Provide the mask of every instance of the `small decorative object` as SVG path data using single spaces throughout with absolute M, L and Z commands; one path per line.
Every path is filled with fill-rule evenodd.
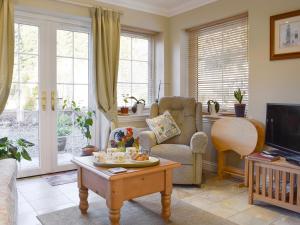
M 126 95 L 123 94 L 122 97 L 123 95 L 124 106 L 121 107 L 121 114 L 126 115 L 128 115 L 129 111 L 129 108 L 127 107 L 129 95 L 128 94 Z
M 129 127 L 125 128 L 118 128 L 112 136 L 110 141 L 111 147 L 120 149 L 118 150 L 124 152 L 125 152 L 127 147 L 134 147 L 138 149 L 139 149 L 139 138 L 136 133 L 133 132 L 135 131 L 133 128 Z
M 149 155 L 145 153 L 138 153 L 134 154 L 131 158 L 132 160 L 139 161 L 145 161 L 149 160 Z
M 214 100 L 208 100 L 207 104 L 208 106 L 208 113 L 211 115 L 215 115 L 219 112 L 220 106 L 218 102 Z
M 75 126 L 77 126 L 86 139 L 87 143 L 87 145 L 86 146 L 82 148 L 82 155 L 86 156 L 88 155 L 92 155 L 93 152 L 97 151 L 96 147 L 90 144 L 90 142 L 92 138 L 91 132 L 91 128 L 93 125 L 93 119 L 96 115 L 95 111 L 92 111 L 82 112 L 80 108 L 76 103 L 75 101 L 72 101 L 69 107 L 73 111 L 75 118 Z M 68 106 L 68 101 L 64 99 L 63 109 L 66 109 Z
M 234 91 L 234 95 L 235 99 L 239 102 L 234 105 L 235 109 L 235 113 L 237 117 L 245 117 L 245 112 L 246 104 L 242 104 L 243 98 L 245 94 L 245 91 L 242 92 L 239 87 L 239 89 L 236 91 Z
M 132 156 L 138 153 L 139 151 L 139 149 L 135 147 L 127 147 L 126 149 L 126 153 L 130 155 L 131 156 Z
M 93 152 L 94 157 L 97 162 L 105 162 L 107 158 L 107 154 L 103 151 L 98 151 L 100 152 Z
M 29 148 L 34 146 L 34 144 L 24 139 L 19 139 L 16 141 L 14 141 L 10 140 L 6 137 L 0 139 L 0 160 L 3 159 L 11 158 L 15 159 L 19 162 L 20 162 L 22 158 L 26 160 L 30 161 L 32 160 L 27 150 Z
M 157 91 L 158 95 L 158 96 L 156 100 L 155 101 L 157 104 L 159 102 L 160 96 L 161 84 L 161 80 L 160 80 L 158 88 L 158 93 Z
M 128 99 L 131 99 L 135 101 L 134 105 L 132 107 L 132 111 L 133 113 L 137 113 L 138 115 L 142 114 L 143 111 L 145 106 L 145 100 L 143 99 L 139 99 L 139 100 L 135 97 L 133 96 L 129 96 L 131 97 L 126 97 L 126 100 L 128 104 Z
M 126 157 L 124 152 L 113 152 L 112 155 L 112 160 L 117 163 L 120 163 L 125 162 L 126 158 Z
M 270 17 L 270 60 L 280 60 L 285 59 L 300 58 L 300 10 L 296 10 L 298 11 L 294 11 L 286 13 L 273 16 Z

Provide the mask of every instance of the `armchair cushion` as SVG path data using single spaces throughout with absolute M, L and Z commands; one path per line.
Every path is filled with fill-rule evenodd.
M 168 111 L 165 111 L 163 114 L 152 119 L 146 119 L 146 121 L 149 127 L 154 133 L 156 137 L 158 143 L 161 143 L 175 136 L 180 135 L 181 131 L 175 121 L 171 115 Z
M 151 148 L 151 155 L 158 157 L 165 158 L 174 161 L 182 163 L 180 164 L 188 165 L 192 165 L 193 163 L 193 153 L 189 146 L 185 145 L 177 144 L 159 144 L 161 145 L 157 145 Z

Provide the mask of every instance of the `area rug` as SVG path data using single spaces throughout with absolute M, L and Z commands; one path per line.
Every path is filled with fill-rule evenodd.
M 69 171 L 71 172 L 60 173 L 62 174 L 52 175 L 46 176 L 44 177 L 48 183 L 52 186 L 62 185 L 65 184 L 70 183 L 77 182 L 77 171 Z
M 170 222 L 164 223 L 160 216 L 160 195 L 152 195 L 140 198 L 136 200 L 124 203 L 121 212 L 121 225 L 199 225 L 237 225 L 232 222 L 202 210 L 180 200 L 173 198 L 172 201 L 172 214 Z M 105 204 L 105 200 L 90 204 L 90 206 L 87 215 L 81 215 L 80 211 L 78 207 L 74 207 L 38 216 L 38 218 L 43 225 L 110 225 L 108 217 L 108 211 Z

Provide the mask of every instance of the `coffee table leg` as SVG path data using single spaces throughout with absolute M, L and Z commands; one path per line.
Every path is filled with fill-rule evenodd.
M 162 217 L 165 221 L 169 221 L 169 220 L 171 213 L 170 204 L 171 206 L 171 194 L 169 193 L 161 192 L 161 198 L 162 210 L 162 214 L 161 212 Z
M 88 190 L 87 188 L 82 186 L 82 187 L 79 188 L 79 192 L 80 202 L 79 207 L 81 211 L 82 214 L 87 214 L 87 212 L 89 205 L 87 200 L 88 198 Z
M 120 209 L 109 209 L 109 216 L 111 224 L 112 225 L 120 225 Z

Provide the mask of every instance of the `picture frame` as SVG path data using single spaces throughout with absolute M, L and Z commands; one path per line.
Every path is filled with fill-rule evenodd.
M 297 11 L 293 11 L 277 15 L 271 16 L 270 19 L 270 60 L 280 60 L 289 59 L 300 58 L 300 10 L 295 10 Z

